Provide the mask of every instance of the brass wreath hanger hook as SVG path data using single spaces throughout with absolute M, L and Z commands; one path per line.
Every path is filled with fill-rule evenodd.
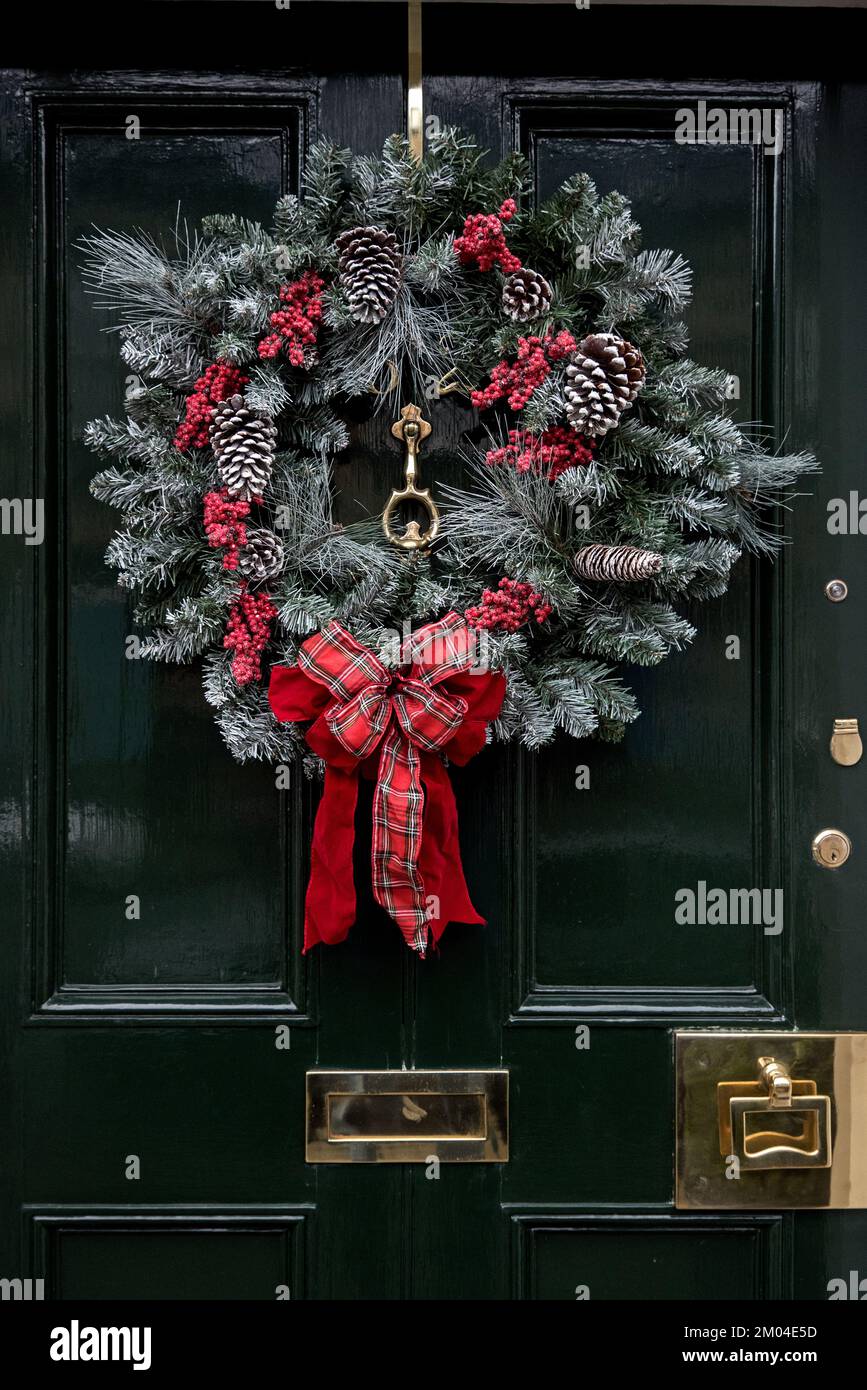
M 427 548 L 437 536 L 440 526 L 440 515 L 428 489 L 419 489 L 416 485 L 419 447 L 432 431 L 432 425 L 422 417 L 421 409 L 413 403 L 403 408 L 400 419 L 392 424 L 392 434 L 406 444 L 404 489 L 392 491 L 382 514 L 383 530 L 387 540 L 402 550 L 411 551 Z M 397 508 L 408 499 L 427 512 L 430 522 L 426 532 L 421 532 L 418 521 L 412 520 L 405 524 L 403 535 L 398 535 L 392 528 L 392 518 Z
M 411 156 L 420 163 L 423 156 L 424 133 L 423 124 L 422 49 L 421 0 L 408 0 L 408 57 L 407 80 L 407 132 Z

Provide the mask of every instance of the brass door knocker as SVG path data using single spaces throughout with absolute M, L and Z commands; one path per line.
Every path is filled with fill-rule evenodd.
M 405 487 L 400 490 L 393 490 L 383 511 L 382 524 L 385 537 L 398 548 L 409 551 L 426 548 L 434 541 L 440 529 L 440 515 L 428 489 L 416 488 L 418 453 L 421 442 L 433 431 L 430 423 L 423 419 L 420 408 L 413 403 L 403 408 L 400 419 L 392 425 L 392 434 L 405 443 L 407 451 L 405 466 Z M 392 518 L 399 505 L 408 500 L 414 502 L 427 512 L 431 522 L 426 531 L 421 532 L 418 521 L 411 520 L 405 524 L 403 535 L 398 535 L 392 528 Z

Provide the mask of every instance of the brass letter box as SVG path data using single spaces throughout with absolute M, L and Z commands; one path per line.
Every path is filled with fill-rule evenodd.
M 508 1158 L 508 1072 L 504 1070 L 472 1070 L 464 1071 L 310 1071 L 307 1075 L 306 1160 L 312 1163 L 426 1163 L 435 1158 L 442 1162 L 506 1162 Z

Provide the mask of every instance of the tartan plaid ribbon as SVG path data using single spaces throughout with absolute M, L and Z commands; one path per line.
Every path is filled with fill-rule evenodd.
M 459 855 L 456 806 L 442 759 L 444 749 L 455 762 L 465 761 L 484 744 L 486 724 L 499 713 L 505 683 L 501 674 L 474 674 L 475 636 L 458 614 L 452 613 L 412 634 L 404 644 L 400 668 L 394 673 L 335 620 L 301 646 L 297 667 L 273 669 L 268 694 L 276 716 L 284 720 L 314 719 L 306 741 L 327 762 L 325 791 L 314 831 L 311 873 L 305 912 L 305 949 L 319 941 L 342 941 L 355 917 L 352 871 L 353 824 L 359 771 L 375 778 L 371 855 L 372 886 L 375 899 L 396 922 L 409 946 L 424 957 L 430 930 L 437 939 L 449 920 L 482 922 L 469 900 Z

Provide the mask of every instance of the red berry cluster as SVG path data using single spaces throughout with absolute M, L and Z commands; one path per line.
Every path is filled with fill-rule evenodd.
M 210 548 L 226 548 L 221 566 L 228 571 L 237 569 L 240 548 L 246 545 L 247 536 L 244 520 L 251 513 L 250 501 L 231 498 L 227 488 L 217 492 L 210 492 L 204 496 L 204 527 Z M 253 498 L 260 503 L 262 498 Z
M 217 361 L 209 366 L 203 375 L 195 383 L 192 394 L 186 399 L 185 420 L 179 425 L 174 441 L 174 447 L 181 450 L 205 447 L 209 441 L 209 428 L 215 405 L 240 392 L 250 379 L 235 366 L 225 361 Z
M 235 654 L 231 662 L 231 670 L 238 684 L 243 685 L 262 678 L 261 655 L 270 638 L 270 624 L 277 615 L 277 610 L 266 593 L 254 594 L 248 592 L 246 582 L 242 581 L 238 598 L 232 608 L 223 642 L 224 649 L 233 650 Z
M 509 430 L 509 445 L 486 452 L 485 461 L 489 466 L 506 465 L 514 467 L 518 473 L 534 472 L 545 475 L 552 482 L 569 468 L 588 464 L 593 459 L 593 443 L 567 426 L 559 425 L 537 436 L 526 430 Z
M 272 360 L 285 346 L 290 363 L 297 368 L 305 366 L 305 349 L 315 345 L 322 315 L 321 295 L 325 281 L 313 271 L 308 269 L 297 281 L 281 286 L 278 296 L 285 307 L 270 314 L 270 325 L 277 331 L 259 341 L 258 347 L 259 357 Z
M 539 625 L 547 619 L 552 610 L 550 605 L 526 583 L 505 577 L 500 580 L 496 590 L 488 589 L 483 591 L 480 604 L 466 609 L 465 617 L 468 624 L 478 629 L 492 630 L 497 629 L 509 632 L 515 632 L 532 618 Z
M 543 340 L 535 336 L 519 338 L 515 363 L 503 360 L 493 368 L 489 386 L 471 393 L 472 404 L 481 409 L 487 408 L 499 399 L 506 398 L 510 409 L 521 410 L 550 373 L 552 363 L 562 360 L 576 351 L 577 345 L 572 335 L 564 330 L 554 335 L 550 335 Z
M 478 213 L 467 216 L 462 234 L 455 239 L 455 249 L 462 264 L 469 265 L 475 263 L 480 271 L 487 271 L 497 264 L 507 275 L 521 268 L 522 262 L 507 248 L 503 227 L 518 211 L 514 199 L 509 198 L 501 205 L 498 215 Z

